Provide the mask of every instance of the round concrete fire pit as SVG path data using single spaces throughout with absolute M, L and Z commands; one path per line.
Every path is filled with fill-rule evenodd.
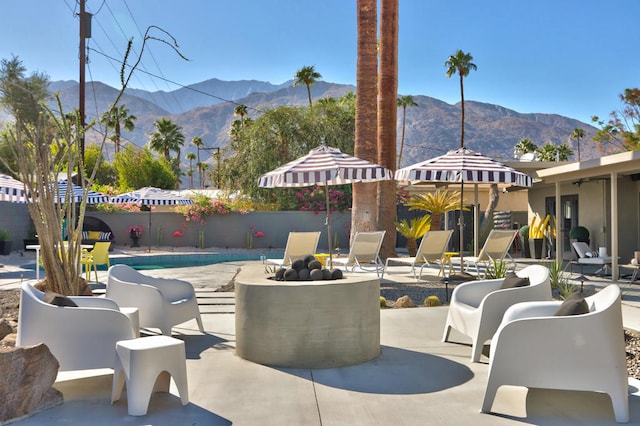
M 325 368 L 345 366 L 366 362 L 380 355 L 380 311 L 379 304 L 380 286 L 378 278 L 351 276 L 339 280 L 321 281 L 277 281 L 268 279 L 263 265 L 249 265 L 242 268 L 235 281 L 236 312 L 235 317 L 236 341 L 236 354 L 241 358 L 258 363 L 272 366 L 298 368 Z

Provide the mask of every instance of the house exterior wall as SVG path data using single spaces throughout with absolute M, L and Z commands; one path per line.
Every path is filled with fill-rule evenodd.
M 583 181 L 579 186 L 570 182 L 560 184 L 561 196 L 577 194 L 578 198 L 578 212 L 579 224 L 587 228 L 590 233 L 591 247 L 596 250 L 600 247 L 607 247 L 607 253 L 611 256 L 611 188 L 609 179 L 596 179 Z M 640 250 L 638 243 L 640 239 L 640 183 L 632 181 L 629 176 L 618 176 L 618 247 L 621 265 L 628 263 L 636 250 Z M 550 197 L 555 197 L 555 186 L 551 184 L 539 184 L 529 190 L 528 220 L 529 224 L 536 212 L 540 217 L 544 217 L 545 207 L 545 198 Z M 564 247 L 565 252 L 569 250 Z

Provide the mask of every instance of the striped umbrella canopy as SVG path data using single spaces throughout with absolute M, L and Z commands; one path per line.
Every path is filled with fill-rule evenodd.
M 178 205 L 193 204 L 193 200 L 173 193 L 169 190 L 165 190 L 153 187 L 143 187 L 143 188 L 126 193 L 110 197 L 110 203 L 135 203 L 147 206 L 170 205 Z M 149 222 L 148 227 L 150 233 L 151 230 L 151 211 L 149 208 Z M 149 238 L 149 243 L 148 250 L 150 253 L 151 247 L 151 238 Z
M 431 159 L 397 170 L 394 177 L 399 181 L 430 182 L 466 183 L 483 184 L 508 184 L 525 187 L 532 187 L 532 180 L 530 176 L 483 155 L 465 148 L 459 148 L 441 156 Z
M 87 199 L 87 204 L 97 204 L 107 202 L 109 201 L 109 196 L 105 194 L 96 191 L 88 190 Z M 72 193 L 71 195 L 73 202 L 78 203 L 82 202 L 83 191 L 82 187 L 71 182 L 71 189 Z M 67 180 L 58 181 L 59 197 L 61 201 L 66 200 L 67 194 L 69 190 L 69 185 Z
M 465 148 L 458 148 L 440 156 L 400 169 L 395 172 L 396 181 L 456 183 L 461 184 L 461 212 L 463 209 L 464 183 L 479 184 L 504 184 L 525 187 L 532 187 L 532 180 L 530 176 L 483 155 Z M 461 269 L 464 273 L 463 250 L 464 245 L 463 236 L 464 223 L 462 213 L 459 220 L 460 231 L 460 245 Z M 477 235 L 478 223 L 475 223 L 474 231 L 476 244 L 478 239 Z
M 331 239 L 329 197 L 328 186 L 362 182 L 371 182 L 392 179 L 392 171 L 377 164 L 343 153 L 338 149 L 322 144 L 305 155 L 261 176 L 258 182 L 258 186 L 267 188 L 282 187 L 301 187 L 319 185 L 325 185 L 326 220 L 328 239 L 328 246 L 331 262 Z
M 171 191 L 153 187 L 143 187 L 143 188 L 126 193 L 110 197 L 110 203 L 127 203 L 131 202 L 143 205 L 149 205 L 153 206 L 158 205 L 168 205 L 189 204 L 193 204 L 193 200 L 173 193 Z
M 19 202 L 25 203 L 26 201 L 24 185 L 21 181 L 15 179 L 10 176 L 4 174 L 0 174 L 0 201 Z

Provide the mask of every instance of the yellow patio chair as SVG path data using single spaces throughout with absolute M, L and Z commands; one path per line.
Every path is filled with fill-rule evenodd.
M 93 249 L 90 251 L 82 251 L 81 264 L 85 266 L 86 272 L 86 280 L 90 282 L 90 273 L 92 266 L 95 273 L 96 282 L 98 282 L 97 269 L 97 265 L 107 265 L 108 269 L 110 266 L 109 253 L 109 249 L 111 242 L 96 242 Z

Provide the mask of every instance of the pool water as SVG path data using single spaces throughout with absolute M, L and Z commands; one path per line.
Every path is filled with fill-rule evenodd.
M 176 268 L 202 266 L 226 262 L 253 260 L 260 260 L 261 253 L 241 252 L 234 252 L 230 253 L 205 253 L 181 254 L 165 254 L 142 256 L 120 257 L 114 257 L 110 259 L 111 265 L 120 264 L 126 264 L 137 270 L 146 270 Z M 283 253 L 272 252 L 266 257 L 271 258 L 282 257 Z M 35 270 L 35 263 L 21 266 L 25 269 Z M 99 265 L 98 270 L 107 271 L 106 265 Z

